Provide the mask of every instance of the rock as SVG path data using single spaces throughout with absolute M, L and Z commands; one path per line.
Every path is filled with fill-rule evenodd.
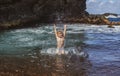
M 70 62 L 74 63 L 78 60 L 78 56 L 75 54 L 73 54 L 70 58 Z
M 112 25 L 108 25 L 108 28 L 116 28 Z
M 67 17 L 76 17 L 88 14 L 85 10 L 86 8 L 86 0 L 0 0 L 0 28 L 5 28 L 5 29 L 10 27 L 10 28 L 15 26 L 24 27 L 24 25 L 28 24 L 29 27 L 29 24 L 33 23 L 34 24 L 40 22 L 54 22 L 58 17 L 59 16 L 63 19 Z M 20 23 L 18 22 L 15 21 L 20 21 Z M 14 23 L 11 23 L 12 22 Z
M 87 12 L 85 11 L 86 9 L 86 0 L 0 0 L 0 30 L 5 29 L 23 28 L 26 27 L 35 27 L 35 24 L 38 23 L 49 23 L 62 21 L 64 23 L 81 23 L 98 24 L 110 24 L 110 23 L 106 18 L 105 20 L 104 16 L 109 15 L 112 13 L 107 13 L 100 15 L 91 15 Z M 120 25 L 120 22 L 115 23 L 114 21 L 114 24 Z M 111 14 L 114 15 L 118 15 L 116 14 Z

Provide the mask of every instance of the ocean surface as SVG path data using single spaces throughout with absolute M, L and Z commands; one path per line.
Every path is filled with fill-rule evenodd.
M 60 56 L 56 55 L 56 41 L 54 33 L 52 24 L 40 24 L 45 26 L 34 28 L 28 28 L 12 30 L 8 30 L 6 31 L 0 32 L 0 75 L 1 75 L 5 74 L 7 76 L 7 74 L 12 74 L 10 75 L 16 76 L 20 74 L 22 76 L 28 76 L 26 75 L 33 76 L 120 76 L 120 30 L 120 26 L 115 26 L 115 28 L 109 28 L 108 29 L 106 25 L 99 26 L 95 25 L 77 24 L 67 24 L 67 32 L 65 44 L 65 49 L 64 47 L 66 54 L 62 56 Z M 88 54 L 88 58 L 86 55 L 84 60 L 80 60 L 80 57 L 83 53 Z M 76 47 L 80 47 L 80 50 L 75 51 Z M 9 68 L 11 67 L 15 67 L 13 69 Z
M 120 18 L 108 18 L 109 21 L 114 22 L 120 22 Z

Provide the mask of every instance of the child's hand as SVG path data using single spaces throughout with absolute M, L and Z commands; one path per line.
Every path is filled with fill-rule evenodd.
M 65 30 L 66 29 L 66 25 L 64 25 Z

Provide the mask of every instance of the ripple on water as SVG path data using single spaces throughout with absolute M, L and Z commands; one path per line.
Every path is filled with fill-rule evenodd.
M 88 52 L 89 56 L 89 58 L 88 58 L 93 65 L 91 71 L 94 71 L 88 76 L 95 76 L 99 75 L 102 76 L 110 74 L 109 69 L 115 73 L 113 69 L 115 69 L 115 71 L 119 71 L 118 70 L 114 68 L 119 68 L 120 56 L 120 32 L 120 26 L 115 26 L 115 28 L 107 28 L 107 26 L 100 26 L 90 25 L 88 26 L 84 24 L 83 25 L 77 24 L 72 24 L 69 26 L 67 26 L 67 31 L 66 40 L 65 51 L 66 55 L 61 57 L 56 58 L 56 48 L 51 48 L 56 46 L 56 42 L 53 30 L 53 26 L 46 26 L 35 28 L 20 29 L 8 31 L 5 32 L 0 34 L 0 54 L 11 54 L 12 57 L 12 54 L 19 55 L 17 54 L 27 55 L 25 54 L 32 55 L 30 56 L 34 59 L 30 62 L 35 64 L 39 62 L 41 62 L 39 64 L 43 67 L 42 71 L 49 73 L 50 71 L 54 72 L 51 69 L 54 65 L 53 70 L 59 71 L 62 70 L 68 74 L 65 75 L 70 74 L 67 76 L 72 76 L 81 75 L 80 71 L 84 72 L 84 75 L 87 71 L 85 70 L 90 68 L 84 68 L 83 64 L 85 65 L 87 63 L 78 63 L 80 56 L 86 57 Z M 85 43 L 86 45 L 83 49 L 82 51 L 76 51 L 76 46 L 81 46 L 82 43 Z M 40 48 L 38 53 L 32 50 L 36 48 Z M 28 54 L 29 51 L 33 51 L 33 55 L 32 53 Z M 102 68 L 106 66 L 104 65 L 108 65 L 108 67 L 106 68 Z M 40 51 L 41 48 L 41 54 L 39 53 Z M 62 66 L 62 68 L 58 68 L 61 66 Z M 102 74 L 97 74 L 97 73 L 101 73 Z M 41 69 L 39 67 L 39 69 L 40 71 Z M 87 52 L 87 53 L 85 52 L 86 50 Z M 61 62 L 62 64 L 62 65 L 60 64 Z M 35 71 L 38 71 L 38 68 L 37 70 Z M 58 74 L 55 75 L 58 76 Z M 97 68 L 96 66 L 97 63 Z M 66 58 L 67 56 L 67 60 Z M 37 59 L 38 57 L 38 61 Z M 109 66 L 108 64 L 109 62 Z

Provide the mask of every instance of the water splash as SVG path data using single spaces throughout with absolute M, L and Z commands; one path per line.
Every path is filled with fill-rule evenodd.
M 72 59 L 76 57 L 79 59 L 87 59 L 88 57 L 88 53 L 82 50 L 81 47 L 76 47 L 78 48 L 74 47 L 68 47 L 70 48 L 65 48 L 64 51 L 65 54 L 61 54 L 61 55 L 65 55 L 66 56 L 70 58 L 68 59 Z M 57 48 L 50 48 L 48 49 L 44 49 L 40 50 L 40 52 L 42 55 L 46 55 L 53 56 L 60 55 L 56 52 L 57 50 Z

